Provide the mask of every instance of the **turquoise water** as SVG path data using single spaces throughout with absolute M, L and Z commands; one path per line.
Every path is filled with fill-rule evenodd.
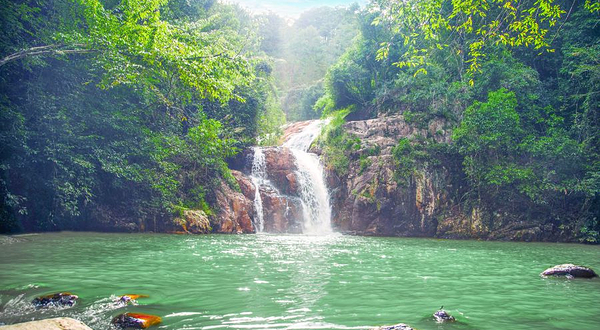
M 94 329 L 109 329 L 112 316 L 128 311 L 155 314 L 164 318 L 158 329 L 359 329 L 403 322 L 420 329 L 600 329 L 600 279 L 587 280 L 543 279 L 538 274 L 549 266 L 568 262 L 586 265 L 600 271 L 600 247 L 583 245 L 465 241 L 423 239 L 356 237 L 349 236 L 255 235 L 229 236 L 223 235 L 189 236 L 146 234 L 53 233 L 23 236 L 15 240 L 4 238 L 0 250 L 0 321 L 6 324 L 56 316 L 69 316 L 82 320 Z M 81 297 L 75 308 L 36 310 L 28 304 L 35 296 L 68 290 Z M 150 298 L 140 299 L 138 306 L 118 307 L 111 302 L 115 297 L 126 293 L 148 294 Z M 454 324 L 437 325 L 430 317 L 441 305 L 459 321 Z

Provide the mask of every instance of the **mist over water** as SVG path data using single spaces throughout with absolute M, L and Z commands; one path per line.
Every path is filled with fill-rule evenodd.
M 547 267 L 568 261 L 600 269 L 600 249 L 596 246 L 558 244 L 458 241 L 423 239 L 357 237 L 334 235 L 221 235 L 189 236 L 177 235 L 73 233 L 65 232 L 31 236 L 20 242 L 3 246 L 0 259 L 0 322 L 10 323 L 57 316 L 69 316 L 82 320 L 95 330 L 107 329 L 111 318 L 123 312 L 139 312 L 163 316 L 163 324 L 156 329 L 365 329 L 373 326 L 403 322 L 421 330 L 458 329 L 496 330 L 501 329 L 597 329 L 599 323 L 600 280 L 543 279 L 538 274 Z M 35 296 L 68 290 L 81 297 L 73 308 L 54 310 L 35 310 L 28 304 Z M 111 297 L 133 293 L 150 295 L 136 306 L 116 307 Z M 438 325 L 430 317 L 441 305 L 459 321 L 455 324 Z

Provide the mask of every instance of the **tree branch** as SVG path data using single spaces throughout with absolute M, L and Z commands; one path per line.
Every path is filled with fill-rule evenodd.
M 17 52 L 0 59 L 0 67 L 10 62 L 31 56 L 50 55 L 78 54 L 94 52 L 96 50 L 87 49 L 83 48 L 78 50 L 76 47 L 85 47 L 81 44 L 70 45 L 71 47 L 75 47 L 75 49 L 63 49 L 68 45 L 60 44 L 53 44 L 51 45 L 39 46 L 26 49 Z

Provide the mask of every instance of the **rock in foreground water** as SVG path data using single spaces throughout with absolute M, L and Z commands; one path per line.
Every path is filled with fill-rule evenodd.
M 62 293 L 57 293 L 39 297 L 35 298 L 32 302 L 35 306 L 39 308 L 44 307 L 54 306 L 58 307 L 71 306 L 75 305 L 78 296 L 73 294 L 69 292 L 60 292 Z
M 564 264 L 560 265 L 557 265 L 546 270 L 539 275 L 544 276 L 565 276 L 568 278 L 591 278 L 599 276 L 591 269 L 587 267 L 570 264 Z
M 146 314 L 136 313 L 125 313 L 117 316 L 112 320 L 112 324 L 119 327 L 124 329 L 129 328 L 140 329 L 144 329 L 148 328 L 153 325 L 156 325 L 162 322 L 162 320 L 159 316 Z
M 22 323 L 11 325 L 3 326 L 1 330 L 93 330 L 83 323 L 75 319 L 69 318 L 54 318 L 50 319 Z
M 445 311 L 446 310 L 441 309 L 437 311 L 433 314 L 433 315 L 435 319 L 438 323 L 448 322 L 452 322 L 455 321 L 455 318 Z
M 406 324 L 401 323 L 399 324 L 388 326 L 383 326 L 370 329 L 372 330 L 417 330 L 411 327 Z
M 125 305 L 132 304 L 136 305 L 137 303 L 137 299 L 142 298 L 148 298 L 148 295 L 132 294 L 121 295 L 117 300 L 116 303 L 120 305 Z

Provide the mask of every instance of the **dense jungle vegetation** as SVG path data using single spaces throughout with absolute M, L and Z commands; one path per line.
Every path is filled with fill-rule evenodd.
M 366 119 L 384 115 L 402 114 L 407 123 L 426 129 L 433 120 L 444 121 L 445 131 L 451 131 L 451 143 L 436 143 L 431 135 L 400 139 L 393 151 L 398 182 L 409 185 L 424 169 L 453 172 L 460 188 L 453 192 L 453 200 L 464 210 L 488 210 L 509 217 L 517 212 L 542 223 L 551 223 L 582 241 L 596 243 L 600 241 L 600 157 L 600 134 L 598 104 L 600 88 L 600 36 L 599 3 L 590 1 L 425 1 L 407 2 L 380 0 L 372 3 L 370 9 L 359 13 L 360 34 L 340 59 L 329 69 L 324 81 L 325 93 L 315 104 L 315 111 L 336 115 L 327 130 L 324 146 L 325 160 L 343 178 L 352 158 L 359 159 L 361 167 L 368 166 L 366 154 L 358 152 L 360 140 L 343 132 L 344 119 Z
M 271 73 L 272 69 L 269 59 L 259 53 L 256 21 L 240 8 L 211 1 L 102 1 L 92 0 L 22 1 L 2 0 L 2 22 L 1 111 L 2 230 L 50 230 L 66 228 L 103 228 L 103 221 L 128 218 L 151 219 L 150 224 L 165 221 L 181 208 L 201 208 L 210 213 L 209 194 L 219 181 L 231 177 L 225 160 L 242 148 L 255 143 L 257 136 L 277 129 L 285 120 L 277 105 Z
M 444 119 L 452 133 L 452 143 L 440 145 L 425 137 L 411 140 L 401 139 L 394 153 L 400 179 L 425 166 L 435 166 L 436 154 L 460 164 L 466 187 L 460 203 L 502 209 L 511 204 L 572 229 L 588 242 L 600 241 L 600 136 L 598 109 L 600 78 L 600 5 L 599 1 L 507 0 L 432 0 L 412 1 L 374 0 L 365 7 L 317 8 L 304 13 L 292 24 L 274 14 L 252 16 L 239 7 L 210 0 L 0 0 L 2 29 L 0 40 L 0 191 L 0 232 L 69 229 L 127 230 L 114 225 L 120 219 L 145 219 L 144 223 L 164 223 L 182 209 L 199 208 L 212 213 L 212 193 L 222 179 L 235 185 L 228 168 L 228 159 L 247 146 L 274 143 L 284 122 L 334 115 L 323 151 L 329 166 L 341 172 L 352 153 L 353 138 L 342 131 L 344 121 L 401 113 L 410 123 L 426 127 L 431 120 Z

